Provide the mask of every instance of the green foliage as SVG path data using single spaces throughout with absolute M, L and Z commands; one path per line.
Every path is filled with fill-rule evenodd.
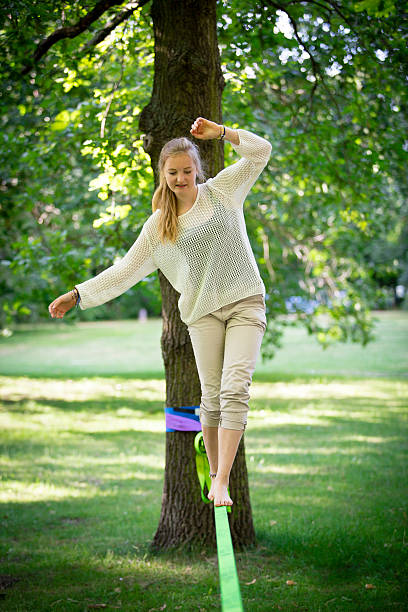
M 407 203 L 407 97 L 405 84 L 407 59 L 404 24 L 399 16 L 381 19 L 354 12 L 350 2 L 342 8 L 342 13 L 313 3 L 276 8 L 265 3 L 250 12 L 247 3 L 225 1 L 219 7 L 220 39 L 226 88 L 224 95 L 225 121 L 233 120 L 265 135 L 273 145 L 271 162 L 250 196 L 247 221 L 269 295 L 270 341 L 275 345 L 284 322 L 279 315 L 285 311 L 285 298 L 294 295 L 316 306 L 313 314 L 300 309 L 297 315 L 324 346 L 339 340 L 351 339 L 365 344 L 373 336 L 369 308 L 377 305 L 384 288 L 384 274 L 380 280 L 379 267 L 388 271 L 387 289 L 392 301 L 393 287 L 403 279 L 408 262 L 406 237 Z
M 152 40 L 149 22 L 137 14 L 138 30 L 127 24 L 120 25 L 111 36 L 89 52 L 82 52 L 77 48 L 78 42 L 61 43 L 52 49 L 39 70 L 32 71 L 26 78 L 16 74 L 23 61 L 18 52 L 16 33 L 23 24 L 28 28 L 26 37 L 38 40 L 58 26 L 56 3 L 44 3 L 38 20 L 29 20 L 26 13 L 36 9 L 24 6 L 2 33 L 7 35 L 8 48 L 4 47 L 10 69 L 6 88 L 0 98 L 3 146 L 0 152 L 2 192 L 0 223 L 1 234 L 6 238 L 1 245 L 0 281 L 3 299 L 3 313 L 0 318 L 3 327 L 15 321 L 27 321 L 28 311 L 14 306 L 16 300 L 30 309 L 30 320 L 48 317 L 47 305 L 59 294 L 112 264 L 116 255 L 124 254 L 136 238 L 144 219 L 149 213 L 153 180 L 148 158 L 143 149 L 137 121 L 141 106 L 147 102 L 152 82 Z M 145 303 L 153 281 L 159 293 L 158 281 L 154 278 L 132 290 L 136 304 Z M 117 316 L 118 306 L 111 304 L 89 317 Z M 64 8 L 66 21 L 73 10 L 72 20 L 78 16 L 78 2 Z M 153 315 L 161 312 L 156 297 L 150 310 Z M 26 54 L 31 48 L 27 42 Z
M 355 3 L 354 7 L 356 11 L 367 11 L 368 15 L 373 15 L 376 17 L 387 17 L 392 14 L 395 14 L 396 10 L 396 6 L 394 0 L 362 0 Z
M 273 146 L 272 160 L 248 198 L 246 217 L 250 239 L 268 291 L 268 354 L 279 346 L 288 308 L 324 346 L 349 339 L 365 343 L 373 336 L 369 308 L 391 303 L 395 285 L 408 279 L 407 226 L 407 111 L 406 68 L 408 64 L 407 33 L 402 0 L 343 2 L 341 9 L 333 3 L 249 3 L 242 0 L 224 0 L 217 4 L 221 60 L 226 86 L 223 97 L 224 123 L 249 129 L 266 136 Z M 0 100 L 2 115 L 0 165 L 2 196 L 0 212 L 1 247 L 0 288 L 3 298 L 0 321 L 3 327 L 15 321 L 48 317 L 47 305 L 55 296 L 107 267 L 130 247 L 150 211 L 153 174 L 138 126 L 138 116 L 150 97 L 153 73 L 153 36 L 147 7 L 138 10 L 95 47 L 88 43 L 122 8 L 113 7 L 79 37 L 59 41 L 27 74 L 21 75 L 38 42 L 63 25 L 76 23 L 88 10 L 86 3 L 23 3 L 2 12 L 0 60 L 6 68 Z M 158 284 L 155 274 L 119 300 L 83 314 L 86 318 L 114 316 L 153 298 L 152 314 L 160 313 Z M 227 144 L 226 163 L 237 159 Z

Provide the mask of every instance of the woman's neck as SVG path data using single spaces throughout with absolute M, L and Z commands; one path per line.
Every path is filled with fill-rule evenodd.
M 189 195 L 191 194 L 186 194 L 186 197 L 184 198 L 177 197 L 177 213 L 178 215 L 183 214 L 183 213 L 188 211 L 193 205 L 196 200 L 198 193 L 198 187 L 196 184 L 195 189 L 193 196 Z

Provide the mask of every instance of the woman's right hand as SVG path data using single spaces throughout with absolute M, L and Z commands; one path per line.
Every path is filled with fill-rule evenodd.
M 68 311 L 75 305 L 76 301 L 74 296 L 71 291 L 64 294 L 55 299 L 48 307 L 51 317 L 56 318 L 63 318 L 64 314 Z
M 194 122 L 191 127 L 190 133 L 196 138 L 204 140 L 211 139 L 219 139 L 223 131 L 222 126 L 216 123 L 206 119 L 202 117 L 198 117 Z

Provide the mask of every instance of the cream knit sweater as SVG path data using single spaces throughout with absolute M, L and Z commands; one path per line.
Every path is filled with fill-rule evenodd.
M 156 210 L 146 221 L 137 239 L 122 259 L 96 276 L 76 286 L 80 295 L 80 308 L 84 309 L 97 306 L 117 297 L 155 270 L 159 268 L 174 288 L 181 294 L 178 303 L 181 318 L 188 326 L 203 316 L 237 300 L 257 294 L 265 294 L 265 290 L 247 234 L 243 210 L 243 201 L 268 161 L 271 151 L 270 142 L 246 130 L 238 129 L 240 144 L 232 146 L 242 159 L 219 172 L 216 176 L 199 185 L 196 199 L 192 207 L 185 213 L 179 216 L 179 234 L 175 243 L 167 241 L 163 245 L 158 238 L 158 221 L 161 210 Z

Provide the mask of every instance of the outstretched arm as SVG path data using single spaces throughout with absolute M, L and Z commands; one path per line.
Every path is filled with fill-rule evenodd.
M 157 266 L 152 257 L 144 226 L 139 236 L 122 259 L 97 275 L 82 283 L 75 285 L 80 297 L 79 307 L 83 309 L 94 307 L 102 304 L 117 297 L 155 270 Z M 49 305 L 49 312 L 53 318 L 62 318 L 67 311 L 75 305 L 72 291 L 57 298 Z

